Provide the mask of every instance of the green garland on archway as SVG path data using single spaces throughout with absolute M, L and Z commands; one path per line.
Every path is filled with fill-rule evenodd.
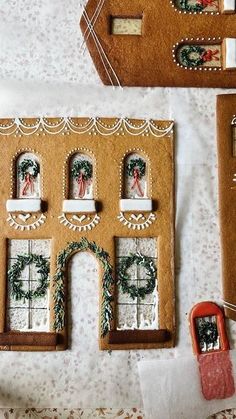
M 139 253 L 136 253 L 122 259 L 118 266 L 118 270 L 117 274 L 118 278 L 118 285 L 123 293 L 130 295 L 133 300 L 138 297 L 144 299 L 146 295 L 150 294 L 154 291 L 156 284 L 157 273 L 157 269 L 154 263 L 152 258 Z M 128 283 L 132 279 L 127 271 L 132 265 L 136 265 L 144 267 L 147 271 L 148 276 L 146 286 L 140 287 Z
M 77 180 L 81 174 L 83 175 L 83 179 L 86 181 L 90 180 L 92 178 L 93 172 L 93 167 L 91 163 L 87 160 L 75 160 L 73 163 L 71 170 L 71 174 L 73 178 Z
M 138 159 L 131 159 L 128 165 L 127 166 L 127 175 L 130 177 L 134 177 L 134 170 L 137 169 L 138 169 L 139 179 L 140 179 L 145 176 L 146 172 L 146 164 L 144 160 L 140 158 L 136 158 Z
M 49 263 L 47 259 L 40 255 L 32 254 L 27 255 L 18 255 L 16 261 L 13 265 L 8 271 L 8 280 L 10 285 L 11 295 L 18 301 L 23 299 L 30 300 L 42 297 L 44 297 L 47 291 L 49 283 Z M 39 285 L 34 291 L 32 290 L 25 291 L 23 288 L 23 283 L 21 279 L 21 274 L 27 265 L 28 266 L 32 264 L 36 264 L 37 272 L 40 276 L 39 281 Z
M 18 174 L 23 182 L 24 179 L 25 181 L 26 174 L 29 173 L 35 179 L 38 175 L 40 172 L 40 167 L 38 162 L 31 159 L 24 159 L 19 165 L 18 170 Z M 32 169 L 32 173 L 28 171 Z
M 112 291 L 112 287 L 114 282 L 113 275 L 113 270 L 110 262 L 110 258 L 108 253 L 94 242 L 89 241 L 84 237 L 78 242 L 70 242 L 66 248 L 60 252 L 57 258 L 57 270 L 54 279 L 54 310 L 55 318 L 53 327 L 56 332 L 60 332 L 65 326 L 65 280 L 67 263 L 70 256 L 79 251 L 90 251 L 100 262 L 103 270 L 102 277 L 102 292 L 101 325 L 101 337 L 104 338 L 110 330 L 111 324 L 113 317 L 113 310 L 112 303 L 114 299 Z
M 203 56 L 206 51 L 207 50 L 203 47 L 198 45 L 187 45 L 180 50 L 180 63 L 186 67 L 197 67 L 203 65 L 204 61 Z M 191 56 L 191 54 L 196 54 L 196 57 Z

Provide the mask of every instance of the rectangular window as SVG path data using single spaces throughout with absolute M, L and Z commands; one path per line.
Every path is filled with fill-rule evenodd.
M 159 325 L 158 318 L 158 304 L 157 281 L 157 238 L 116 238 L 116 277 L 119 282 L 117 289 L 116 322 L 116 326 L 117 330 L 157 330 Z M 126 288 L 137 290 L 146 290 L 143 295 L 131 296 L 132 292 L 125 291 L 121 284 L 122 278 L 121 272 L 130 278 L 125 284 Z M 123 265 L 131 255 L 135 255 L 136 261 L 126 270 Z
M 49 331 L 49 291 L 47 290 L 44 296 L 38 297 L 37 296 L 30 299 L 22 297 L 23 298 L 16 298 L 16 294 L 13 290 L 8 278 L 7 308 L 6 325 L 6 331 L 39 332 Z M 50 240 L 8 240 L 8 273 L 17 263 L 21 255 L 26 257 L 31 255 L 42 256 L 45 263 L 50 263 Z M 37 267 L 35 263 L 31 263 L 26 265 L 19 275 L 19 284 L 24 293 L 34 291 L 38 289 L 40 282 L 40 273 L 38 273 L 40 266 Z
M 216 316 L 210 316 L 206 317 L 203 317 L 195 319 L 197 332 L 200 348 L 202 353 L 211 352 L 215 350 L 219 350 L 220 348 L 220 340 L 218 332 Z
M 128 17 L 111 17 L 111 34 L 116 35 L 138 35 L 138 36 L 142 35 L 142 17 L 134 17 L 136 18 Z

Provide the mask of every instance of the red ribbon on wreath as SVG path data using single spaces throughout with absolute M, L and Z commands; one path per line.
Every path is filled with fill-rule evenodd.
M 85 179 L 84 178 L 83 172 L 82 174 L 81 172 L 77 180 L 79 188 L 78 193 L 78 197 L 80 198 L 84 198 L 86 190 L 86 183 L 87 183 Z
M 219 50 L 213 50 L 209 49 L 205 51 L 204 51 L 201 57 L 203 60 L 205 62 L 214 60 L 219 61 L 219 57 L 217 57 L 217 54 L 219 54 Z
M 24 196 L 26 195 L 28 190 L 30 189 L 31 194 L 33 194 L 34 190 L 34 186 L 33 177 L 28 171 L 25 175 L 24 186 L 23 184 L 22 191 L 22 195 Z
M 132 191 L 133 189 L 137 189 L 139 196 L 143 197 L 144 195 L 144 194 L 141 187 L 140 181 L 140 177 L 139 170 L 136 168 L 135 167 L 133 174 L 133 183 L 131 187 Z
M 204 7 L 204 8 L 208 6 L 215 6 L 216 8 L 216 0 L 198 0 L 197 4 L 198 4 Z

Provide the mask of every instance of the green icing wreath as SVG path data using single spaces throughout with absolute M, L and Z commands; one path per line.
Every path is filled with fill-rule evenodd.
M 198 12 L 198 13 L 203 11 L 206 6 L 205 6 L 202 4 L 196 3 L 195 5 L 191 5 L 189 4 L 189 0 L 180 0 L 179 5 L 180 3 L 180 8 L 188 12 Z
M 47 259 L 40 255 L 32 254 L 28 255 L 18 255 L 17 260 L 13 265 L 8 271 L 8 279 L 10 286 L 12 296 L 18 301 L 22 299 L 30 300 L 42 297 L 44 297 L 47 291 L 49 283 L 49 263 Z M 37 274 L 40 275 L 38 287 L 34 290 L 24 291 L 22 287 L 23 283 L 21 279 L 21 274 L 25 267 L 34 263 L 37 269 L 38 267 Z
M 146 164 L 144 160 L 140 158 L 136 159 L 131 159 L 128 165 L 127 166 L 127 174 L 129 177 L 133 177 L 134 175 L 134 170 L 137 169 L 138 169 L 139 174 L 139 178 L 141 178 L 145 176 L 146 172 Z
M 198 324 L 197 330 L 197 334 L 199 339 L 199 342 L 201 346 L 204 346 L 204 344 L 208 345 L 212 344 L 212 345 L 216 344 L 218 339 L 218 335 L 217 324 L 209 321 L 202 321 L 202 322 Z
M 91 163 L 87 160 L 75 160 L 73 163 L 71 170 L 71 174 L 74 179 L 78 179 L 81 173 L 83 175 L 83 179 L 87 181 L 91 179 L 93 174 L 93 167 Z
M 204 61 L 203 56 L 206 50 L 204 47 L 196 45 L 190 45 L 186 46 L 180 50 L 180 62 L 186 67 L 197 67 L 203 65 Z M 191 57 L 191 54 L 196 54 L 196 57 Z
M 18 171 L 18 175 L 20 176 L 21 180 L 24 180 L 26 176 L 27 173 L 29 173 L 30 168 L 32 171 L 33 172 L 29 174 L 35 179 L 37 177 L 40 172 L 40 167 L 37 161 L 34 161 L 30 159 L 25 159 L 19 164 Z
M 144 299 L 146 295 L 150 294 L 154 291 L 156 284 L 157 273 L 157 269 L 151 257 L 149 257 L 139 253 L 134 254 L 130 254 L 130 256 L 122 258 L 122 259 L 118 266 L 118 271 L 117 273 L 118 279 L 117 283 L 123 293 L 128 294 L 133 300 L 138 297 Z M 128 285 L 131 278 L 127 271 L 132 265 L 136 265 L 144 267 L 147 271 L 148 277 L 146 286 L 140 287 L 135 286 L 137 285 Z

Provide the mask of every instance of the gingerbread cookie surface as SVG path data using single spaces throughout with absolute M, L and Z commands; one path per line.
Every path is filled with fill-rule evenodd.
M 224 0 L 205 1 L 193 0 L 178 0 L 174 1 L 152 0 L 148 1 L 140 0 L 119 1 L 111 0 L 100 2 L 96 0 L 89 0 L 81 19 L 81 27 L 87 46 L 96 68 L 104 84 L 108 85 L 135 86 L 216 87 L 236 87 L 236 56 L 235 3 Z
M 76 252 L 89 252 L 97 259 L 100 270 L 100 313 L 99 340 L 101 349 L 124 349 L 172 347 L 175 339 L 174 278 L 174 156 L 173 125 L 172 121 L 151 121 L 120 119 L 39 118 L 33 119 L 2 120 L 0 128 L 2 160 L 0 170 L 6 182 L 2 183 L 1 218 L 1 263 L 3 267 L 0 277 L 1 298 L 0 327 L 0 349 L 13 350 L 62 350 L 68 347 L 68 263 Z

